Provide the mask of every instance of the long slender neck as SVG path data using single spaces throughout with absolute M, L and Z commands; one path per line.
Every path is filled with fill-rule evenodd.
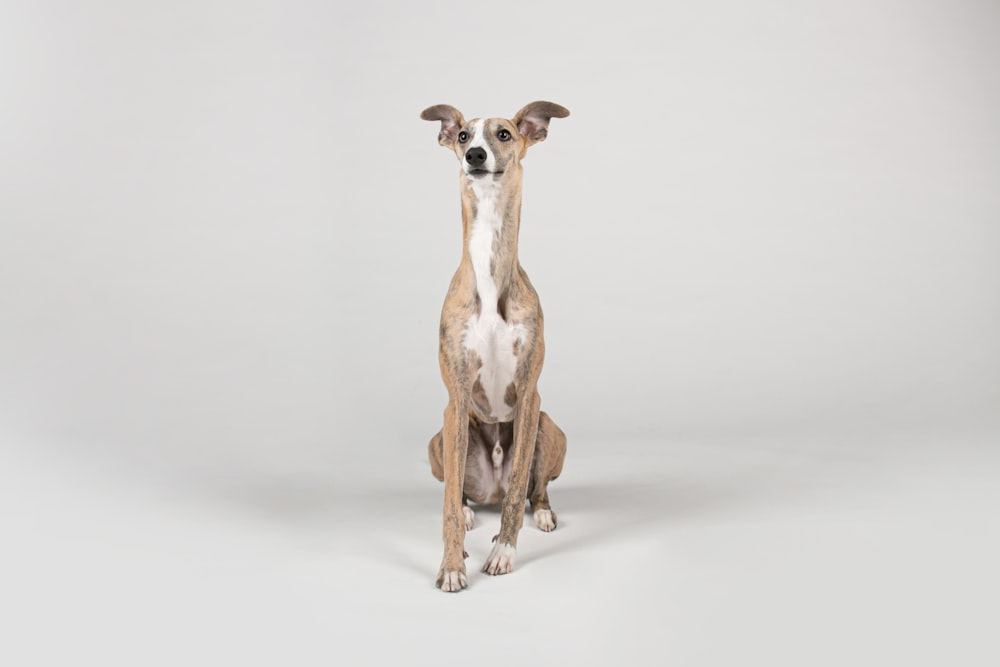
M 477 292 L 481 301 L 482 312 L 502 312 L 501 305 L 518 267 L 517 250 L 521 196 L 519 179 L 512 182 L 472 180 L 464 176 L 460 179 L 462 184 L 464 256 L 471 264 L 475 276 Z

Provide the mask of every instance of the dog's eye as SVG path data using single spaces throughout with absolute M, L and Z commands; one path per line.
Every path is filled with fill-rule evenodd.
M 502 141 L 508 141 L 511 139 L 511 135 L 509 131 L 505 129 L 501 129 L 497 134 L 498 138 Z
M 458 141 L 463 144 L 467 142 L 469 138 L 469 136 L 467 132 L 463 131 L 461 131 L 458 136 Z

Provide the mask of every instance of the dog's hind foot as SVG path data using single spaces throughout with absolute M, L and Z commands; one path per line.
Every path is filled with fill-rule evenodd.
M 538 509 L 533 512 L 533 517 L 537 527 L 544 532 L 550 532 L 556 529 L 557 523 L 556 513 L 549 508 L 544 508 L 542 509 Z
M 474 525 L 475 515 L 473 510 L 467 506 L 463 506 L 463 511 L 465 522 L 465 527 L 467 531 L 472 529 Z

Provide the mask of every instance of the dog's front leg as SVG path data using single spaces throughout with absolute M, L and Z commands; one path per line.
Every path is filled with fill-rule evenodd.
M 464 545 L 465 528 L 466 522 L 463 507 L 463 493 L 468 445 L 468 413 L 463 400 L 453 396 L 449 402 L 444 414 L 443 443 L 443 467 L 445 488 L 443 512 L 443 531 L 444 553 L 442 562 L 436 581 L 438 587 L 447 592 L 457 592 L 467 586 Z
M 514 442 L 508 490 L 502 505 L 500 531 L 482 571 L 493 575 L 510 573 L 513 569 L 516 552 L 517 537 L 522 524 L 528 481 L 532 468 L 531 464 L 536 442 L 539 419 L 540 399 L 533 383 L 523 397 L 519 397 L 514 423 Z

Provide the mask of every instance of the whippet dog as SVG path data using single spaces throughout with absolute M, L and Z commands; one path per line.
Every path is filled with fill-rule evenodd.
M 539 407 L 538 381 L 544 358 L 543 318 L 538 296 L 517 259 L 523 159 L 528 147 L 545 139 L 550 119 L 569 116 L 568 110 L 552 102 L 536 101 L 522 108 L 512 119 L 497 118 L 465 120 L 458 110 L 446 104 L 425 108 L 420 118 L 442 122 L 438 142 L 455 153 L 461 163 L 460 180 L 463 229 L 463 254 L 445 299 L 440 324 L 439 364 L 449 397 L 442 430 L 431 439 L 428 449 L 433 475 L 445 483 L 443 518 L 444 557 L 435 584 L 444 591 L 455 592 L 467 587 L 464 535 L 474 525 L 474 514 L 467 501 L 490 505 L 502 501 L 501 528 L 482 570 L 493 575 L 512 572 L 526 496 L 530 501 L 536 527 L 547 532 L 556 528 L 556 515 L 548 504 L 547 485 L 561 473 L 566 449 L 566 435 Z

